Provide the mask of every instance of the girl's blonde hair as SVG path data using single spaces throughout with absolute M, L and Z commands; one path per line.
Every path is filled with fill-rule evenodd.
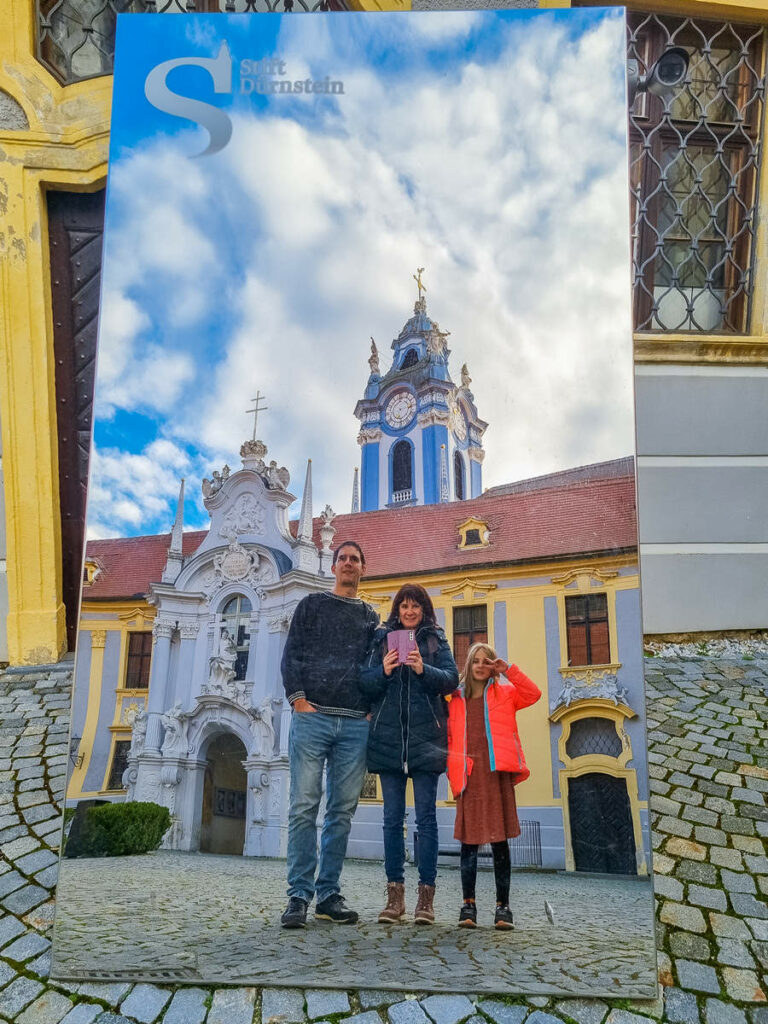
M 464 667 L 460 675 L 460 683 L 465 689 L 471 691 L 473 682 L 471 667 L 476 655 L 481 652 L 487 658 L 492 661 L 497 659 L 497 654 L 492 647 L 485 643 L 477 642 L 472 645 L 469 649 Z

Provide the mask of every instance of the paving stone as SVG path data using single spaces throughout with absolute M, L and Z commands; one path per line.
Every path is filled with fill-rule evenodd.
M 170 999 L 172 994 L 169 990 L 161 988 L 151 984 L 141 983 L 135 986 L 120 1005 L 121 1012 L 139 1021 L 143 1024 L 152 1024 L 158 1017 Z
M 751 876 L 743 872 L 735 872 L 725 869 L 721 870 L 721 876 L 723 887 L 730 892 L 748 893 L 753 894 L 756 892 L 755 884 Z
M 133 1024 L 127 1018 L 121 1015 L 110 1012 L 105 1012 L 96 1019 L 96 1024 Z
M 748 927 L 756 940 L 768 941 L 768 920 L 764 919 L 751 918 L 747 918 L 743 921 Z
M 703 884 L 713 885 L 717 884 L 718 878 L 717 871 L 711 864 L 688 860 L 682 860 L 678 862 L 675 874 L 677 878 L 687 881 L 691 881 Z
M 0 876 L 0 899 L 16 890 L 25 884 L 25 878 L 15 870 L 9 870 L 8 872 Z
M 49 804 L 37 805 L 22 811 L 25 822 L 32 824 L 56 818 L 57 824 L 60 819 L 58 810 L 53 806 Z
M 528 1008 L 519 1004 L 507 1004 L 494 1000 L 486 1000 L 478 1004 L 478 1008 L 496 1024 L 520 1024 L 528 1012 Z M 581 1024 L 591 1024 L 590 1020 L 581 1022 L 575 1014 L 570 1015 Z
M 676 968 L 680 985 L 683 989 L 701 992 L 719 994 L 720 986 L 716 972 L 712 967 L 692 961 L 680 959 L 676 961 Z
M 648 1024 L 649 1018 L 646 1016 L 642 1016 L 624 1009 L 615 1009 L 611 1011 L 606 1019 L 605 1024 Z M 532 1022 L 533 1017 L 527 1019 Z M 556 1024 L 562 1023 L 556 1020 Z M 553 1022 L 556 1019 L 552 1018 Z
M 568 1016 L 578 1024 L 601 1024 L 609 1009 L 607 1005 L 599 1000 L 581 999 L 569 999 L 557 1003 L 555 1007 L 558 1013 Z M 520 1024 L 516 1020 L 510 1024 Z M 497 1022 L 497 1024 L 504 1024 L 504 1022 Z
M 29 932 L 3 948 L 3 957 L 16 962 L 23 962 L 37 956 L 50 946 L 49 940 L 34 932 Z
M 745 854 L 744 859 L 748 871 L 755 875 L 760 874 L 768 874 L 768 857 L 764 856 L 749 854 Z
M 700 1020 L 696 997 L 693 993 L 685 992 L 678 988 L 665 988 L 664 996 L 665 1008 L 664 1019 L 671 1024 L 699 1024 Z
M 377 1011 L 373 1010 L 372 1010 L 345 1018 L 343 1024 L 382 1024 L 382 1019 Z M 262 1024 L 267 1023 L 262 1020 Z M 208 1023 L 210 1024 L 210 1017 Z
M 662 907 L 659 917 L 662 923 L 669 924 L 677 928 L 703 934 L 706 930 L 706 924 L 702 913 L 699 909 L 681 904 L 668 901 Z
M 50 890 L 56 887 L 58 875 L 58 861 L 35 875 L 35 879 L 36 883 Z
M 670 874 L 673 870 L 677 862 L 672 858 L 654 851 L 653 858 L 653 871 L 655 876 L 662 874 Z
M 747 1024 L 747 1019 L 745 1013 L 740 1009 L 731 1004 L 725 1003 L 720 1000 L 711 999 L 707 999 L 705 1006 L 704 1017 L 706 1024 Z
M 52 990 L 45 992 L 20 1015 L 16 1019 L 16 1024 L 58 1024 L 72 1008 L 72 1001 L 57 991 Z
M 47 951 L 26 965 L 26 970 L 43 979 L 47 979 L 50 975 L 51 963 L 51 953 L 50 948 Z
M 175 993 L 171 1002 L 163 1017 L 163 1024 L 202 1024 L 207 1011 L 205 1003 L 207 993 L 204 988 L 181 988 Z
M 673 878 L 662 876 L 654 878 L 654 890 L 657 895 L 679 902 L 683 900 L 684 890 L 682 883 Z
M 34 874 L 43 869 L 56 862 L 58 858 L 52 851 L 46 849 L 42 849 L 16 859 L 15 867 L 19 870 L 28 875 Z
M 703 936 L 681 931 L 671 933 L 669 940 L 670 953 L 676 958 L 691 959 L 709 961 L 711 954 L 711 949 L 708 940 Z
M 761 855 L 765 853 L 765 849 L 761 840 L 753 837 L 741 835 L 732 835 L 732 845 L 743 852 L 757 855 Z
M 699 843 L 674 837 L 667 841 L 665 849 L 668 854 L 673 857 L 681 857 L 700 861 L 704 861 L 707 856 L 707 847 Z
M 330 990 L 307 990 L 305 993 L 308 1019 L 313 1021 L 319 1018 L 337 1014 L 350 1012 L 349 1000 L 346 992 Z
M 729 894 L 732 906 L 735 912 L 743 917 L 762 918 L 768 919 L 768 907 L 764 901 L 760 900 L 749 894 L 733 892 Z
M 25 915 L 22 919 L 25 924 L 40 931 L 44 931 L 52 925 L 55 911 L 55 904 L 53 900 L 49 900 L 48 902 L 38 906 L 29 913 Z
M 721 911 L 727 910 L 727 899 L 725 894 L 721 890 L 710 887 L 701 886 L 696 884 L 691 884 L 688 888 L 688 902 L 692 904 L 710 909 Z
M 361 1008 L 366 1009 L 400 1001 L 400 994 L 390 991 L 371 989 L 363 989 L 358 992 Z
M 719 937 L 742 939 L 748 940 L 752 938 L 752 934 L 746 924 L 738 918 L 732 916 L 715 913 L 710 913 L 709 916 L 711 927 L 715 935 Z
M 91 1024 L 94 1020 L 102 1011 L 102 1007 L 97 1004 L 79 1003 L 73 1007 L 67 1015 L 62 1020 L 61 1024 Z
M 733 939 L 718 939 L 719 950 L 717 958 L 718 964 L 738 967 L 751 968 L 755 966 L 755 961 L 746 943 Z
M 562 1024 L 562 1022 L 556 1017 L 549 1013 L 543 1012 L 542 1010 L 536 1009 L 527 1019 L 526 1024 Z
M 474 1007 L 470 1000 L 464 995 L 433 995 L 421 1001 L 422 1007 L 433 1021 L 437 1024 L 457 1024 L 471 1015 L 474 1011 Z
M 17 975 L 16 970 L 0 959 L 0 988 L 1 988 Z
M 303 993 L 298 989 L 264 989 L 262 997 L 262 1024 L 294 1024 L 305 1020 Z
M 79 987 L 79 994 L 83 996 L 101 1000 L 104 1002 L 113 1006 L 117 1006 L 121 1000 L 131 987 L 131 983 L 121 982 L 112 983 L 94 982 L 84 982 Z
M 406 1000 L 387 1007 L 387 1014 L 390 1024 L 429 1024 L 429 1019 L 420 1005 L 416 1000 Z M 516 1020 L 511 1024 L 519 1024 Z
M 0 919 L 0 949 L 25 931 L 24 925 L 15 918 L 10 916 Z
M 2 900 L 2 906 L 11 913 L 20 915 L 25 913 L 49 897 L 49 892 L 41 887 L 34 885 L 28 885 L 23 888 L 17 890 Z
M 0 992 L 0 1014 L 10 1019 L 15 1017 L 38 996 L 43 989 L 43 985 L 35 980 L 23 976 L 18 978 Z
M 728 848 L 714 847 L 710 851 L 712 863 L 721 867 L 725 867 L 731 870 L 736 871 L 742 870 L 743 866 L 742 855 L 740 851 Z
M 766 1002 L 766 994 L 760 984 L 757 974 L 753 971 L 729 967 L 724 967 L 722 971 L 723 979 L 728 996 L 733 1000 L 741 1002 Z

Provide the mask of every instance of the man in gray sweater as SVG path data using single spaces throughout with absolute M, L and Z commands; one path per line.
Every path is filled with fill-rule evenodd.
M 315 916 L 339 923 L 356 923 L 358 914 L 346 906 L 340 892 L 339 881 L 351 825 L 365 776 L 369 705 L 359 689 L 358 674 L 378 619 L 373 609 L 355 595 L 366 565 L 362 549 L 355 541 L 344 541 L 334 552 L 332 568 L 335 578 L 334 591 L 310 594 L 296 606 L 281 662 L 285 693 L 293 709 L 289 741 L 290 789 L 287 861 L 289 903 L 280 921 L 285 928 L 305 927 L 308 904 L 317 896 Z M 326 808 L 321 837 L 319 864 L 316 849 L 316 822 L 322 794 L 322 775 L 326 769 Z

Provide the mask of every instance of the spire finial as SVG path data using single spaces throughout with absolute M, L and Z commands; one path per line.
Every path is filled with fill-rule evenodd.
M 175 518 L 171 533 L 171 539 L 169 549 L 169 554 L 182 555 L 183 521 L 184 495 L 185 485 L 184 478 L 181 478 L 179 494 Z
M 298 540 L 312 542 L 313 526 L 312 503 L 312 460 L 308 459 L 307 466 L 298 531 Z
M 355 467 L 354 471 L 352 495 L 351 509 L 351 513 L 356 513 L 360 511 L 359 498 L 359 472 L 358 467 Z
M 252 400 L 254 403 L 254 408 L 245 411 L 248 414 L 254 414 L 253 432 L 251 440 L 256 441 L 258 413 L 262 411 L 267 411 L 268 407 L 260 405 L 260 402 L 264 400 L 266 396 L 261 395 L 260 391 L 258 389 L 256 398 Z
M 424 267 L 420 268 L 417 268 L 417 272 L 413 275 L 413 279 L 416 281 L 418 289 L 418 297 L 420 301 L 422 298 L 422 293 L 426 293 L 426 286 L 422 284 L 421 276 L 425 269 Z

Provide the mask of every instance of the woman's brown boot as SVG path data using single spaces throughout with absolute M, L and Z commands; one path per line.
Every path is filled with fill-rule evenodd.
M 435 891 L 435 886 L 423 883 L 419 883 L 418 888 L 418 898 L 414 916 L 415 924 L 434 924 L 435 917 L 433 907 L 433 903 Z
M 389 882 L 387 885 L 387 902 L 386 906 L 378 916 L 378 922 L 383 923 L 394 923 L 400 921 L 406 912 L 405 903 L 404 883 L 398 882 Z

